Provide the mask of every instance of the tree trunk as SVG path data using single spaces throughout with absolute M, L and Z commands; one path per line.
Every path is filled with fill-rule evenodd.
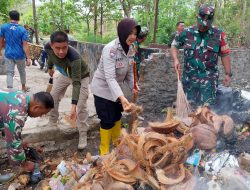
M 38 33 L 37 19 L 36 14 L 36 9 L 35 0 L 32 0 L 33 15 L 33 19 L 35 34 L 36 44 L 39 44 Z
M 120 0 L 120 2 L 122 6 L 122 8 L 124 12 L 124 17 L 130 18 L 131 16 L 131 4 L 129 0 L 127 0 L 127 6 L 126 4 L 126 0 Z
M 241 29 L 244 31 L 246 25 L 245 21 L 245 17 L 247 8 L 247 0 L 242 0 L 242 8 L 241 23 Z
M 241 28 L 238 41 L 238 45 L 240 48 L 243 44 L 244 45 L 243 39 L 246 34 L 247 30 L 246 32 L 246 25 L 247 23 L 245 18 L 246 18 L 247 2 L 247 0 L 243 0 L 241 1 L 242 5 L 242 11 L 240 21 L 240 28 Z
M 56 21 L 55 16 L 52 10 L 50 8 L 50 13 L 52 18 L 53 24 L 53 32 L 56 31 Z M 51 5 L 53 5 L 54 1 L 53 3 L 53 0 L 50 0 Z
M 63 30 L 63 4 L 62 0 L 60 0 L 61 9 L 60 16 L 60 28 L 58 29 Z
M 101 13 L 100 20 L 100 35 L 102 39 L 103 33 L 103 4 L 101 0 L 100 15 Z
M 98 10 L 98 0 L 95 0 L 94 9 L 94 35 L 96 39 L 97 29 L 97 24 Z
M 158 24 L 158 10 L 159 0 L 155 0 L 155 11 L 154 24 L 153 39 L 153 43 L 156 43 L 156 36 Z
M 53 32 L 57 30 L 56 23 L 56 19 L 53 13 L 50 14 L 52 14 L 53 26 Z
M 90 22 L 88 17 L 86 21 L 87 27 L 87 33 L 89 37 L 90 29 Z

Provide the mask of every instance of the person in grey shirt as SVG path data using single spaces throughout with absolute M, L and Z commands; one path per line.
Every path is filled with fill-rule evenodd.
M 100 135 L 101 139 L 100 146 L 100 155 L 103 155 L 109 153 L 109 147 L 111 139 L 114 145 L 117 145 L 117 140 L 120 135 L 121 125 L 121 111 L 131 111 L 131 105 L 124 95 L 121 88 L 122 83 L 126 82 L 132 91 L 134 87 L 134 80 L 133 71 L 134 57 L 135 51 L 132 45 L 135 40 L 140 32 L 141 27 L 137 24 L 135 20 L 126 18 L 119 22 L 117 29 L 118 33 L 118 38 L 117 38 L 106 45 L 103 50 L 97 70 L 95 71 L 91 85 L 91 90 L 94 95 L 95 105 L 98 117 L 101 121 Z

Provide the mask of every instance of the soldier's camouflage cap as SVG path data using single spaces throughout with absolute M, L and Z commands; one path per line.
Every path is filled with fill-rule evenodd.
M 207 16 L 211 18 L 214 16 L 214 6 L 206 4 L 202 5 L 199 7 L 199 15 L 203 17 Z
M 199 7 L 198 22 L 201 26 L 208 27 L 210 27 L 212 25 L 214 14 L 214 6 L 206 4 L 204 4 Z
M 139 39 L 141 39 L 146 36 L 147 36 L 149 31 L 147 27 L 141 27 L 141 30 L 138 36 Z

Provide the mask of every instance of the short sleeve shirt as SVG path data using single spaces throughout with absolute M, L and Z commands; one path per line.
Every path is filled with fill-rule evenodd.
M 172 43 L 172 45 L 179 49 L 180 48 L 188 42 L 191 41 L 188 39 L 190 39 L 189 35 L 193 35 L 193 43 L 194 41 L 196 45 L 201 41 L 200 37 L 202 36 L 196 34 L 199 34 L 198 27 L 194 26 L 184 30 L 182 33 L 176 36 Z M 205 37 L 214 35 L 215 32 L 217 32 L 221 35 L 218 36 L 220 43 L 218 44 L 219 46 L 219 55 L 224 56 L 222 55 L 226 55 L 230 53 L 230 49 L 228 45 L 225 32 L 219 29 L 215 28 L 211 28 L 205 35 Z M 208 44 L 204 43 L 199 46 L 208 46 L 206 45 Z M 209 39 L 209 38 L 210 37 L 206 38 Z M 211 47 L 214 48 L 216 47 Z
M 211 76 L 218 72 L 218 67 L 217 63 L 218 59 L 218 56 L 225 56 L 229 54 L 230 50 L 228 45 L 226 41 L 226 36 L 224 32 L 220 29 L 215 27 L 210 28 L 207 32 L 199 32 L 197 25 L 186 29 L 180 34 L 176 35 L 172 45 L 179 49 L 184 45 L 184 57 L 185 71 L 190 75 L 197 75 L 197 73 L 202 73 L 200 77 L 205 77 L 211 74 Z
M 0 132 L 3 128 L 5 124 L 11 132 L 16 133 L 16 130 L 20 130 L 19 129 L 24 127 L 24 124 L 28 116 L 28 112 L 27 114 L 29 103 L 30 105 L 30 96 L 28 96 L 24 93 L 20 91 L 8 91 L 0 90 Z
M 0 37 L 5 39 L 5 57 L 9 59 L 18 60 L 24 59 L 25 57 L 25 53 L 23 47 L 23 42 L 26 41 L 27 41 L 27 33 L 24 27 L 16 23 L 14 23 L 10 22 L 12 23 L 7 23 L 1 26 L 0 35 Z

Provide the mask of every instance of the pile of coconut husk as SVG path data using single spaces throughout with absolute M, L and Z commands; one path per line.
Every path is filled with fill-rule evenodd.
M 201 107 L 195 112 L 191 114 L 187 118 L 181 119 L 174 117 L 172 109 L 169 109 L 166 118 L 163 122 L 149 122 L 148 127 L 144 128 L 139 127 L 140 123 L 136 120 L 133 124 L 130 134 L 124 129 L 117 145 L 110 154 L 100 157 L 94 159 L 90 156 L 81 161 L 75 153 L 73 160 L 66 162 L 67 173 L 62 175 L 58 166 L 52 178 L 42 182 L 41 189 L 45 189 L 49 187 L 53 190 L 60 187 L 55 185 L 60 181 L 64 181 L 64 186 L 68 185 L 69 189 L 96 190 L 118 190 L 123 189 L 127 190 L 138 189 L 184 189 L 192 190 L 195 186 L 195 178 L 193 178 L 191 172 L 185 167 L 185 163 L 191 149 L 196 146 L 202 149 L 211 149 L 215 147 L 218 135 L 221 134 L 228 136 L 232 133 L 234 125 L 232 119 L 227 116 L 220 116 L 215 114 L 207 107 Z M 81 169 L 76 171 L 76 168 L 85 168 L 86 164 L 88 169 L 85 173 L 79 174 Z M 140 108 L 136 108 L 136 113 L 140 113 Z M 56 177 L 60 180 L 55 181 Z
M 89 170 L 85 175 L 84 180 L 81 180 L 75 187 L 75 189 L 120 189 L 134 189 L 135 185 L 139 183 L 142 188 L 148 186 L 153 189 L 178 188 L 186 189 L 187 185 L 190 190 L 195 183 L 190 172 L 183 166 L 188 155 L 188 151 L 193 147 L 192 133 L 184 134 L 181 138 L 177 138 L 172 132 L 179 126 L 180 122 L 174 118 L 171 110 L 170 110 L 165 121 L 165 128 L 158 123 L 149 123 L 150 127 L 144 129 L 138 128 L 139 122 L 135 121 L 132 128 L 132 132 L 130 135 L 123 129 L 119 145 L 109 154 L 103 157 L 101 162 L 95 167 L 89 169 Z

